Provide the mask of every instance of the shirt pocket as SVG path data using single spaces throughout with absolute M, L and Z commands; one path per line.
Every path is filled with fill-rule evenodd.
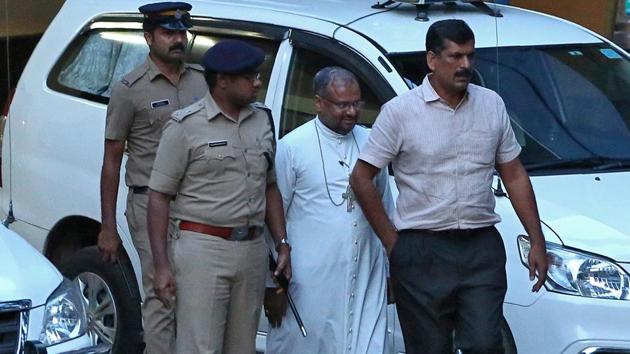
M 224 146 L 222 147 L 206 147 L 204 154 L 204 158 L 208 177 L 214 180 L 220 180 L 233 178 L 233 173 L 238 172 L 237 157 L 236 151 L 230 147 Z
M 487 132 L 476 132 L 472 131 L 466 135 L 464 141 L 465 145 L 463 150 L 466 151 L 466 160 L 470 162 L 472 169 L 494 167 L 495 162 L 498 138 L 494 135 Z
M 172 111 L 169 105 L 164 107 L 152 108 L 146 108 L 141 110 L 136 113 L 135 124 L 140 133 L 148 137 L 155 139 L 159 139 L 164 124 L 169 118 Z

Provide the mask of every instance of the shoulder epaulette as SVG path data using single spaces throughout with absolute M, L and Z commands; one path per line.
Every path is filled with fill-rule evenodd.
M 148 69 L 149 68 L 145 65 L 140 65 L 140 66 L 133 70 L 127 74 L 121 79 L 121 83 L 126 86 L 130 87 L 138 80 L 143 76 L 145 75 Z
M 171 119 L 176 120 L 174 121 L 181 122 L 187 117 L 201 110 L 205 106 L 205 102 L 204 100 L 200 100 L 182 109 L 176 111 L 171 114 Z
M 203 72 L 204 70 L 204 69 L 201 65 L 197 64 L 187 64 L 187 67 L 193 69 L 197 71 L 199 71 Z

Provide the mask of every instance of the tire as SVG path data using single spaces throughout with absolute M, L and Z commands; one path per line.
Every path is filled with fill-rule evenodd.
M 100 253 L 96 246 L 91 246 L 78 251 L 69 259 L 61 265 L 60 270 L 65 276 L 71 279 L 78 278 L 85 302 L 88 318 L 88 333 L 94 344 L 105 343 L 111 345 L 113 354 L 126 354 L 140 352 L 142 344 L 142 337 L 141 300 L 135 276 L 130 261 L 124 256 L 116 264 L 109 264 L 102 261 Z

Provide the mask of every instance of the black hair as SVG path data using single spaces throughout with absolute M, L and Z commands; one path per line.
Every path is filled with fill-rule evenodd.
M 453 19 L 448 19 L 435 22 L 429 28 L 426 35 L 426 50 L 439 55 L 445 47 L 445 39 L 460 45 L 464 44 L 474 39 L 474 34 L 468 25 L 463 20 Z
M 313 79 L 313 92 L 321 97 L 325 97 L 328 89 L 332 82 L 336 80 L 340 80 L 346 82 L 350 81 L 359 84 L 359 83 L 356 77 L 353 73 L 346 69 L 338 66 L 331 66 L 323 68 L 317 72 Z

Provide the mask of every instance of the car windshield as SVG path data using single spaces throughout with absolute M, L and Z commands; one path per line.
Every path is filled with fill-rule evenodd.
M 605 44 L 580 44 L 574 45 L 527 47 L 513 47 L 477 49 L 473 83 L 498 91 L 505 103 L 518 141 L 523 148 L 520 158 L 532 174 L 543 174 L 582 171 L 623 170 L 630 168 L 630 64 L 626 56 Z M 423 53 L 405 53 L 388 56 L 401 75 L 411 87 L 419 84 L 427 71 Z

